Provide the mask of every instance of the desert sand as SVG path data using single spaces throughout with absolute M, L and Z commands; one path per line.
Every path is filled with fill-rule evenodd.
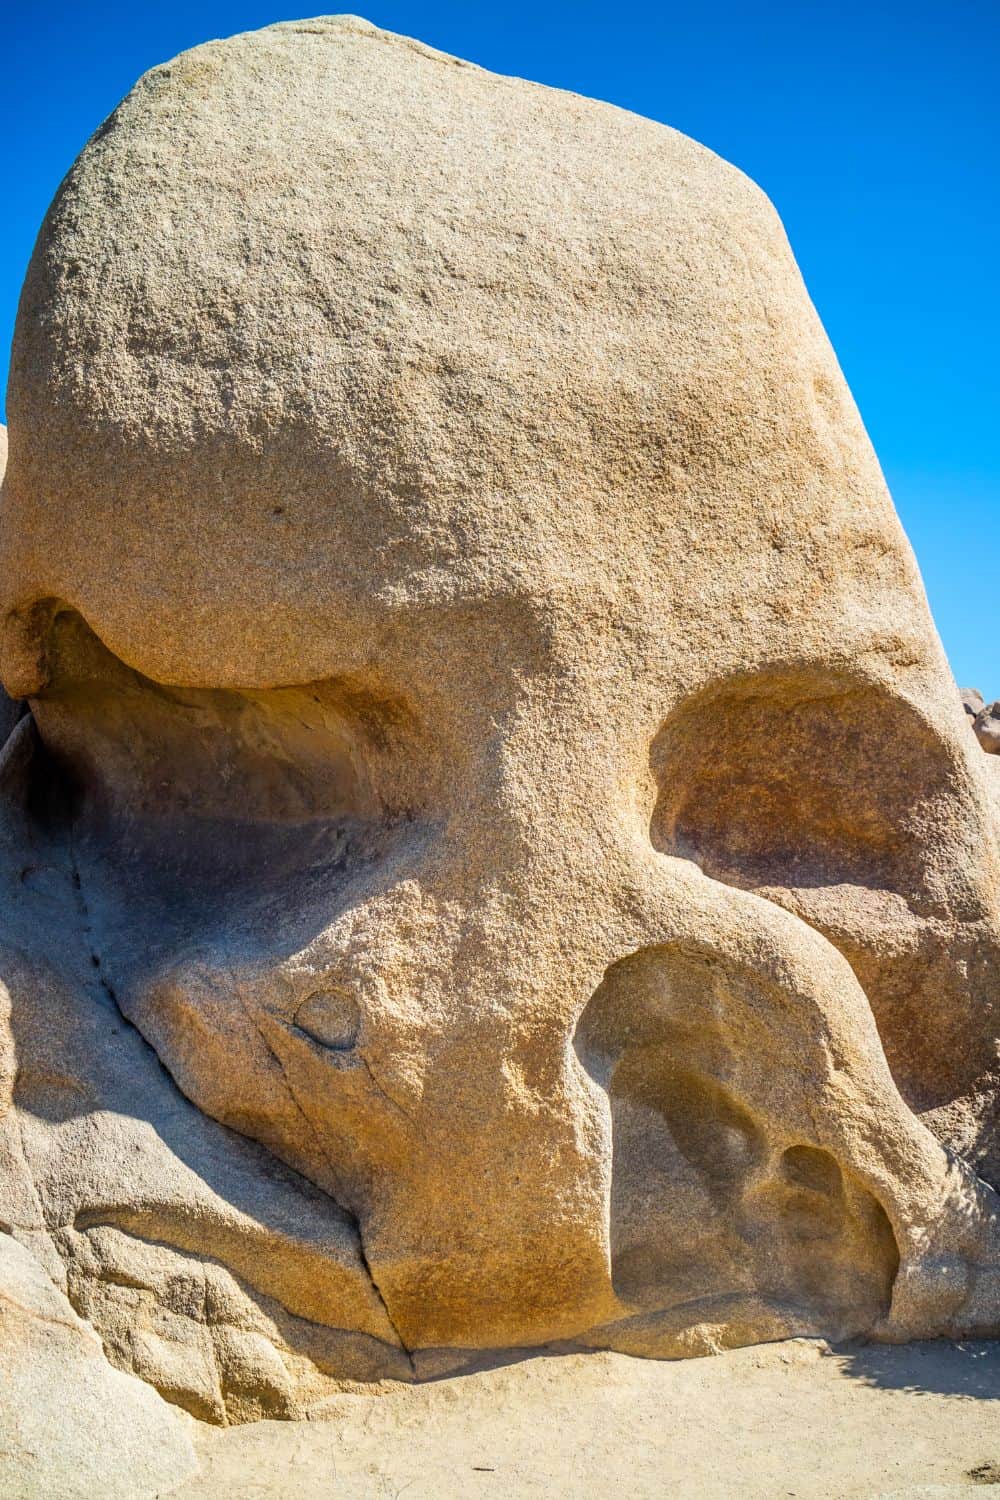
M 203 1468 L 198 1478 L 168 1492 L 173 1500 L 477 1500 L 481 1497 L 601 1497 L 770 1500 L 955 1500 L 1000 1493 L 1000 1344 L 924 1342 L 904 1346 L 856 1345 L 833 1350 L 821 1340 L 795 1340 L 736 1351 L 714 1358 L 661 1363 L 607 1352 L 530 1358 L 463 1377 L 392 1389 L 390 1393 L 333 1397 L 307 1423 L 264 1422 L 222 1430 L 202 1426 L 197 1445 Z

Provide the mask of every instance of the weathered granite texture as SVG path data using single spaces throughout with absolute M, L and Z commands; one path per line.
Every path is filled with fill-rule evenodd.
M 15 726 L 3 759 L 0 1218 L 100 1334 L 107 1359 L 205 1420 L 298 1414 L 340 1382 L 447 1371 L 480 1349 L 568 1342 L 669 1357 L 797 1333 L 891 1338 L 1000 1332 L 998 960 L 997 762 L 974 743 L 879 467 L 771 205 L 745 176 L 677 133 L 603 104 L 491 74 L 349 18 L 323 18 L 207 44 L 148 74 L 85 147 L 46 218 L 24 289 L 14 349 L 0 543 L 3 682 L 32 712 Z

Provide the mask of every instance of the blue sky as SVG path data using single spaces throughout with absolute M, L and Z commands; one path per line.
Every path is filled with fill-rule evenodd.
M 680 128 L 738 165 L 764 187 L 781 212 L 806 280 L 860 406 L 920 562 L 939 628 L 959 680 L 1000 698 L 1000 182 L 1000 7 L 995 0 L 811 3 L 619 3 L 555 0 L 490 5 L 370 0 L 368 19 L 484 65 L 612 101 Z M 0 75 L 0 132 L 4 143 L 3 232 L 0 236 L 0 385 L 4 385 L 16 300 L 37 228 L 55 189 L 85 140 L 145 69 L 198 42 L 306 13 L 300 5 L 99 0 L 84 6 L 54 0 L 48 6 L 12 5 L 3 24 L 4 57 Z

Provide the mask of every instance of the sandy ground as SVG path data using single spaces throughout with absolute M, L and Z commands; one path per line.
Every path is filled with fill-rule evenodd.
M 518 1500 L 522 1497 L 687 1497 L 748 1500 L 971 1500 L 1000 1493 L 1000 1344 L 925 1343 L 898 1348 L 867 1346 L 831 1352 L 824 1344 L 797 1340 L 705 1359 L 664 1364 L 608 1354 L 542 1356 L 456 1378 L 378 1394 L 341 1396 L 325 1403 L 315 1420 L 293 1424 L 267 1422 L 223 1431 L 200 1428 L 201 1475 L 169 1493 L 172 1500 L 419 1500 Z

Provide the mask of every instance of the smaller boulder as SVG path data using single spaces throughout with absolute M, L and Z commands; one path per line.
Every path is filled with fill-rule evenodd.
M 990 754 L 1000 754 L 1000 700 L 984 707 L 976 716 L 973 723 L 973 728 L 982 749 Z
M 983 695 L 975 688 L 960 688 L 960 697 L 966 712 L 973 720 L 985 708 L 985 702 Z
M 197 1468 L 188 1422 L 147 1384 L 110 1366 L 96 1331 L 77 1314 L 31 1253 L 11 1236 L 0 1231 L 0 1492 L 6 1500 L 95 1500 L 132 1500 L 172 1489 Z

